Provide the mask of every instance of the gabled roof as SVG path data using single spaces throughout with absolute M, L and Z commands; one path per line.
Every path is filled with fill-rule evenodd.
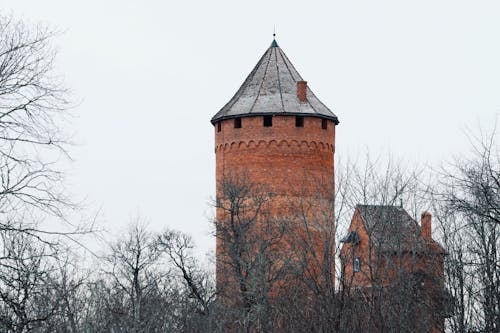
M 271 44 L 252 71 L 232 98 L 211 120 L 213 124 L 218 121 L 230 118 L 263 115 L 301 115 L 314 116 L 329 119 L 338 124 L 338 120 L 334 113 L 318 99 L 307 86 L 307 102 L 300 102 L 297 97 L 297 81 L 303 81 L 302 78 L 275 40 Z
M 428 241 L 421 236 L 420 226 L 402 207 L 385 205 L 357 205 L 356 209 L 359 213 L 372 243 L 376 247 L 381 251 L 386 252 L 401 252 L 434 253 L 446 254 L 445 250 L 434 240 Z

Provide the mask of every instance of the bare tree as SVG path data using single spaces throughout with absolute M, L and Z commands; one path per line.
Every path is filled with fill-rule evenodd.
M 113 322 L 121 327 L 129 327 L 128 329 L 122 328 L 121 331 L 141 332 L 147 330 L 148 325 L 158 323 L 148 311 L 158 311 L 153 303 L 155 288 L 162 278 L 162 270 L 157 271 L 160 255 L 155 246 L 153 236 L 139 220 L 132 224 L 124 239 L 120 239 L 111 245 L 111 253 L 106 259 L 107 264 L 104 273 L 108 276 L 115 295 L 110 301 L 110 310 L 117 316 Z
M 55 290 L 52 278 L 54 268 L 52 262 L 52 253 L 46 250 L 46 245 L 42 243 L 33 243 L 31 238 L 22 233 L 11 231 L 1 233 L 3 248 L 2 257 L 0 261 L 0 328 L 6 332 L 24 332 L 38 329 L 42 330 L 50 319 L 57 315 L 59 307 L 59 298 Z
M 88 291 L 89 273 L 81 266 L 82 264 L 77 257 L 69 251 L 64 251 L 67 253 L 59 253 L 54 263 L 55 269 L 52 275 L 52 285 L 59 302 L 59 307 L 58 316 L 50 320 L 50 331 L 55 332 L 68 332 L 75 333 L 85 331 L 84 326 L 84 322 L 85 314 L 88 309 Z
M 219 316 L 218 310 L 214 302 L 216 294 L 215 291 L 215 282 L 213 276 L 208 270 L 203 268 L 192 252 L 194 245 L 190 236 L 175 230 L 168 229 L 157 236 L 156 245 L 162 255 L 165 255 L 168 263 L 172 264 L 171 276 L 177 277 L 179 280 L 173 280 L 174 285 L 179 289 L 178 298 L 177 311 L 180 315 L 178 327 L 179 332 L 214 332 L 221 327 L 217 319 Z
M 194 246 L 192 238 L 188 235 L 175 230 L 167 229 L 158 236 L 156 244 L 161 252 L 166 254 L 167 258 L 179 273 L 189 292 L 188 298 L 194 299 L 195 303 L 192 310 L 204 315 L 208 315 L 210 311 L 210 306 L 215 296 L 215 287 L 211 278 L 206 271 L 201 268 L 199 263 L 192 253 Z
M 449 256 L 446 267 L 448 288 L 452 294 L 454 302 L 454 314 L 448 321 L 453 332 L 466 332 L 470 331 L 493 332 L 500 330 L 500 175 L 500 149 L 495 131 L 491 133 L 483 133 L 479 136 L 470 135 L 472 154 L 458 157 L 439 172 L 440 185 L 435 192 L 435 205 L 441 213 L 439 218 L 443 241 L 449 250 Z
M 235 176 L 227 178 L 220 186 L 220 191 L 217 196 L 216 207 L 218 211 L 217 218 L 214 222 L 216 232 L 218 252 L 217 257 L 217 287 L 220 303 L 227 305 L 228 313 L 234 314 L 235 318 L 231 319 L 232 324 L 228 328 L 247 331 L 272 332 L 275 324 L 274 299 L 287 284 L 283 282 L 290 278 L 294 271 L 292 267 L 296 261 L 286 245 L 287 219 L 277 219 L 271 214 L 273 195 L 255 184 L 250 183 L 245 176 Z
M 66 149 L 67 145 L 66 135 L 62 132 L 62 126 L 68 106 L 67 92 L 54 72 L 55 51 L 51 45 L 55 33 L 45 27 L 28 25 L 11 17 L 0 16 L 0 236 L 0 246 L 5 256 L 0 259 L 0 265 L 8 266 L 11 259 L 21 264 L 27 261 L 21 257 L 14 257 L 11 250 L 14 234 L 19 233 L 14 243 L 20 246 L 24 243 L 25 251 L 30 245 L 36 252 L 38 247 L 45 250 L 43 257 L 55 258 L 57 240 L 52 235 L 62 233 L 49 231 L 40 227 L 40 222 L 49 216 L 59 218 L 64 218 L 65 209 L 73 206 L 65 193 L 62 184 L 64 174 L 56 165 L 61 156 L 67 157 Z M 3 274 L 15 274 L 11 276 L 4 275 L 4 279 L 17 279 L 15 283 L 23 283 L 21 276 L 10 270 Z M 46 261 L 40 260 L 30 263 L 41 265 Z M 34 270 L 34 276 L 40 271 Z M 49 285 L 49 279 L 43 280 Z
M 0 199 L 0 209 L 3 214 L 15 214 L 26 207 L 29 207 L 62 217 L 64 207 L 70 203 L 59 186 L 64 174 L 55 168 L 55 163 L 61 154 L 66 155 L 67 141 L 61 127 L 68 106 L 67 91 L 53 71 L 55 52 L 51 45 L 51 41 L 55 34 L 50 30 L 41 26 L 30 26 L 10 17 L 0 16 Z
M 288 203 L 289 208 L 286 223 L 286 246 L 290 249 L 288 254 L 292 261 L 289 266 L 290 272 L 288 278 L 286 292 L 277 297 L 277 312 L 280 331 L 300 332 L 305 331 L 317 332 L 334 331 L 338 329 L 338 321 L 339 309 L 337 303 L 335 265 L 336 250 L 335 243 L 336 222 L 334 208 L 333 179 L 317 179 L 305 173 L 299 194 L 289 198 Z

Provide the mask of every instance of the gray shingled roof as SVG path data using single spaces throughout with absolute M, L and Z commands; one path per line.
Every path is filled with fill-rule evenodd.
M 426 252 L 441 253 L 445 253 L 444 249 L 435 241 L 428 242 L 421 236 L 420 227 L 416 221 L 402 208 L 397 206 L 377 205 L 357 205 L 356 209 L 358 210 L 373 244 L 383 252 L 412 252 L 421 253 Z
M 338 120 L 335 114 L 318 99 L 308 87 L 307 90 L 307 102 L 301 103 L 297 97 L 297 82 L 303 80 L 300 75 L 274 39 L 273 42 L 261 58 L 257 64 L 233 97 L 211 120 L 213 124 L 217 121 L 230 118 L 261 115 L 299 115 L 314 116 L 332 120 L 338 124 Z

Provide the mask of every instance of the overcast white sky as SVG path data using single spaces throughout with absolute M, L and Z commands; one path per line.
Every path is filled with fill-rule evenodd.
M 138 211 L 151 222 L 151 227 L 158 230 L 167 225 L 191 233 L 203 252 L 215 248 L 207 219 L 213 214 L 209 204 L 215 190 L 215 169 L 213 128 L 209 120 L 232 96 L 272 41 L 272 31 L 275 24 L 279 44 L 318 97 L 338 115 L 336 159 L 371 151 L 375 153 L 390 151 L 396 158 L 434 164 L 467 148 L 466 127 L 477 128 L 478 121 L 487 128 L 500 113 L 500 1 L 469 0 L 377 1 L 134 1 L 0 0 L 1 12 L 32 22 L 43 22 L 65 32 L 55 40 L 59 51 L 57 65 L 78 104 L 70 131 L 75 133 L 76 146 L 70 150 L 74 159 L 69 186 L 77 198 L 85 197 L 90 210 L 102 207 L 101 219 L 111 232 L 121 230 Z

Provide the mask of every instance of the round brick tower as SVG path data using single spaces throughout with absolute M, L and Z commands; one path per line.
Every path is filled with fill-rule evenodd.
M 282 217 L 292 213 L 289 206 L 306 198 L 319 202 L 323 200 L 331 202 L 334 196 L 334 169 L 335 127 L 338 123 L 338 119 L 312 92 L 275 40 L 271 44 L 234 96 L 211 120 L 215 131 L 217 197 L 221 195 L 223 182 L 234 176 L 244 176 L 246 182 L 258 185 L 273 196 L 271 214 Z M 222 277 L 228 274 L 217 259 L 217 279 L 219 286 L 223 281 Z M 225 250 L 217 238 L 217 258 L 223 255 Z M 216 217 L 219 221 L 226 212 L 217 208 Z

